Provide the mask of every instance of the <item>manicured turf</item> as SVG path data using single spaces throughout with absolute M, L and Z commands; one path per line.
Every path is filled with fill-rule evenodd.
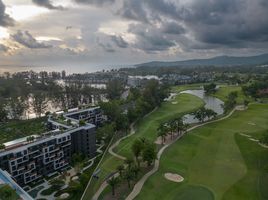
M 185 90 L 189 90 L 192 89 L 192 90 L 197 89 L 201 89 L 205 83 L 198 83 L 196 84 L 189 84 L 174 86 L 171 88 L 171 92 L 177 93 Z
M 228 94 L 231 92 L 238 92 L 237 103 L 239 104 L 243 104 L 244 100 L 248 100 L 251 101 L 253 100 L 248 97 L 246 97 L 243 93 L 241 86 L 227 85 L 222 85 L 218 86 L 220 87 L 217 91 L 213 96 L 214 96 L 224 101 L 228 100 L 227 99 Z
M 46 118 L 43 117 L 41 118 L 27 120 L 11 121 L 7 123 L 3 124 L 0 124 L 0 143 L 3 143 L 16 139 L 30 135 L 43 133 L 44 132 L 46 131 L 46 127 L 45 122 L 46 122 Z
M 177 116 L 181 116 L 187 112 L 187 113 L 196 109 L 203 105 L 203 104 L 202 100 L 197 97 L 187 94 L 183 94 L 176 96 L 176 98 L 170 102 L 165 102 L 158 110 L 142 120 L 137 126 L 136 134 L 131 137 L 124 140 L 117 146 L 116 151 L 117 153 L 126 157 L 132 157 L 131 149 L 132 141 L 136 138 L 140 137 L 144 137 L 149 140 L 153 142 L 156 140 L 157 136 L 157 129 L 160 123 L 172 119 Z M 172 104 L 172 102 L 177 102 L 177 104 Z
M 247 199 L 254 200 L 261 200 L 268 199 L 268 192 L 267 188 L 268 180 L 268 149 L 261 147 L 255 142 L 250 140 L 246 137 L 240 135 L 239 133 L 247 134 L 257 138 L 265 131 L 268 130 L 268 105 L 255 104 L 250 106 L 247 111 L 237 111 L 228 119 L 201 127 L 192 131 L 167 149 L 162 156 L 159 170 L 151 177 L 146 182 L 141 192 L 136 199 L 156 200 L 159 199 L 174 199 L 178 200 L 183 199 L 200 200 L 219 199 L 230 200 L 243 200 Z M 163 175 L 168 172 L 177 173 L 181 175 L 186 179 L 181 183 L 176 183 L 166 180 Z
M 187 94 L 183 94 L 176 96 L 176 98 L 170 102 L 164 102 L 161 107 L 139 122 L 136 127 L 136 133 L 132 136 L 127 139 L 123 140 L 116 149 L 117 149 L 117 153 L 121 155 L 128 156 L 132 157 L 131 148 L 132 143 L 134 139 L 140 137 L 144 137 L 152 141 L 154 141 L 157 137 L 157 133 L 156 129 L 161 122 L 168 120 L 177 116 L 180 116 L 187 112 L 187 113 L 192 111 L 198 108 L 203 105 L 203 101 L 197 97 Z M 90 199 L 97 190 L 103 181 L 110 173 L 114 172 L 116 168 L 123 161 L 114 157 L 109 154 L 107 154 L 104 159 L 100 166 L 101 171 L 99 175 L 100 177 L 98 180 L 94 179 L 91 185 L 86 192 L 85 199 Z M 172 102 L 177 102 L 177 104 L 172 104 Z

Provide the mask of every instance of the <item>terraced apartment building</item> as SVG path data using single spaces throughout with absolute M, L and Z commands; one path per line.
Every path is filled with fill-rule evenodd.
M 15 181 L 21 186 L 26 185 L 42 177 L 61 170 L 65 168 L 70 164 L 71 158 L 74 153 L 81 153 L 90 158 L 95 157 L 96 149 L 95 128 L 103 121 L 102 113 L 99 107 L 94 108 L 92 108 L 81 110 L 70 110 L 66 113 L 60 112 L 54 116 L 50 116 L 47 124 L 50 129 L 50 131 L 41 135 L 37 135 L 30 137 L 21 138 L 7 143 L 5 143 L 5 149 L 0 152 L 0 168 L 8 172 Z M 81 125 L 78 120 L 84 120 L 85 124 Z

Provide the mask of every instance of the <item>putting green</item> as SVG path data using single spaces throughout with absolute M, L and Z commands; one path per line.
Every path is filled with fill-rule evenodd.
M 268 164 L 268 149 L 259 146 L 257 142 L 251 141 L 238 133 L 242 133 L 251 135 L 257 139 L 268 127 L 268 105 L 255 104 L 250 106 L 248 110 L 235 112 L 230 118 L 195 129 L 167 149 L 162 156 L 159 169 L 156 173 L 147 180 L 141 192 L 136 199 L 155 199 L 189 199 L 193 200 L 222 199 L 228 200 L 263 199 L 268 199 L 268 192 L 267 188 L 268 178 L 267 172 Z M 175 183 L 168 181 L 163 177 L 166 172 L 176 173 L 182 175 L 186 180 L 181 183 Z M 199 186 L 213 193 L 209 198 L 207 193 L 198 192 L 192 189 L 192 186 L 198 187 Z M 251 123 L 257 124 L 253 127 Z

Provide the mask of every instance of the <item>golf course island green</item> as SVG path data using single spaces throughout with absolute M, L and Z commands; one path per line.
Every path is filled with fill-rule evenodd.
M 268 104 L 251 104 L 247 110 L 234 112 L 230 117 L 221 121 L 205 125 L 193 130 L 168 148 L 161 157 L 159 170 L 146 181 L 140 193 L 135 199 L 158 200 L 166 199 L 171 200 L 243 200 L 263 200 L 268 199 L 268 149 L 260 146 L 256 139 L 258 140 L 264 132 L 268 130 Z M 167 180 L 163 175 L 168 172 L 181 175 L 184 179 L 182 183 L 177 183 Z M 246 136 L 251 136 L 252 138 Z

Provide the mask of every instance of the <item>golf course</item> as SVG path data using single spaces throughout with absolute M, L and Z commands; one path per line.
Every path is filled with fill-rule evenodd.
M 158 170 L 146 180 L 141 190 L 138 194 L 135 199 L 154 199 L 211 200 L 243 200 L 248 199 L 257 200 L 263 200 L 268 199 L 268 192 L 267 188 L 268 182 L 268 148 L 261 146 L 258 141 L 268 129 L 268 104 L 251 103 L 246 110 L 237 110 L 231 113 L 223 119 L 219 121 L 210 123 L 194 129 L 190 131 L 180 139 L 166 149 L 161 156 Z M 166 121 L 193 111 L 204 105 L 204 102 L 198 97 L 188 94 L 180 94 L 167 101 L 162 103 L 161 107 L 157 108 L 135 124 L 135 132 L 121 141 L 112 151 L 119 155 L 128 158 L 132 156 L 131 147 L 133 141 L 137 138 L 143 137 L 153 142 L 157 139 L 157 128 L 159 124 Z M 110 174 L 116 172 L 116 167 L 124 162 L 123 160 L 114 156 L 107 152 L 99 167 L 100 171 L 99 175 L 99 179 L 93 179 L 90 185 L 85 192 L 84 199 L 92 198 Z M 238 103 L 241 104 L 245 98 L 239 86 L 227 86 L 223 85 L 214 95 L 224 101 L 228 91 L 238 91 Z M 186 85 L 182 87 L 175 87 L 171 90 L 176 93 L 186 89 L 198 89 L 201 85 Z M 100 193 L 100 200 L 108 193 L 111 192 L 111 188 L 106 186 Z M 121 196 L 123 199 L 127 197 L 130 190 Z M 180 181 L 172 181 L 172 177 L 179 177 Z M 167 174 L 171 177 L 167 179 Z
M 131 146 L 134 140 L 139 137 L 143 137 L 151 141 L 155 141 L 157 137 L 157 129 L 160 123 L 179 116 L 183 116 L 185 114 L 193 111 L 204 105 L 204 102 L 199 98 L 195 96 L 187 94 L 182 94 L 175 96 L 172 100 L 164 102 L 161 106 L 152 112 L 142 119 L 138 121 L 135 127 L 135 134 L 121 141 L 114 151 L 119 154 L 126 157 L 132 157 Z M 105 180 L 106 177 L 112 173 L 115 172 L 118 165 L 123 163 L 124 161 L 111 155 L 107 152 L 99 167 L 100 171 L 99 175 L 99 179 L 93 179 L 89 186 L 85 192 L 84 199 L 90 199 L 98 189 Z
M 268 175 L 267 171 L 268 165 L 268 149 L 261 146 L 253 139 L 259 139 L 264 132 L 268 130 L 268 105 L 262 104 L 251 104 L 247 110 L 234 112 L 232 116 L 224 120 L 206 125 L 193 130 L 166 150 L 161 157 L 159 170 L 146 181 L 140 193 L 136 199 L 163 199 L 204 200 L 223 199 L 228 200 L 263 199 L 268 199 L 268 192 L 267 188 L 268 182 Z M 184 178 L 184 181 L 180 183 L 173 182 L 165 178 L 165 173 L 173 173 L 178 174 Z

